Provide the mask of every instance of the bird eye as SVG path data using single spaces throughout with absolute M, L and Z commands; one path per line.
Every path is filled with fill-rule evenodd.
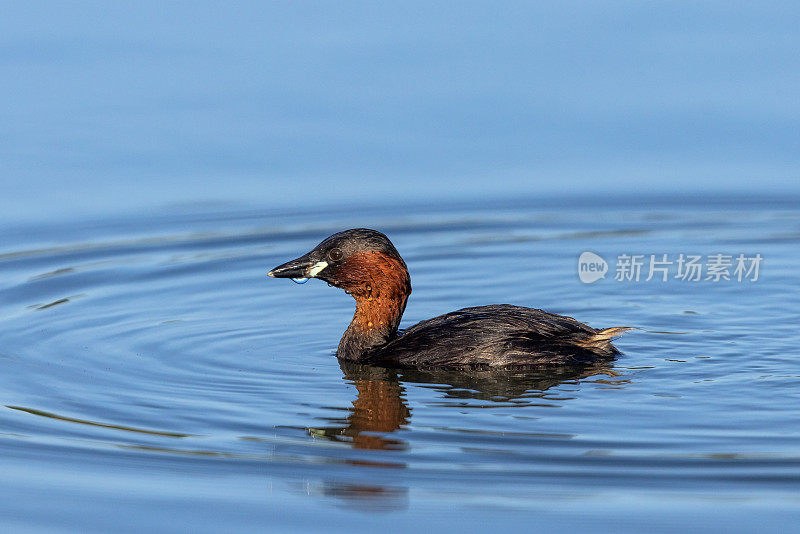
M 334 248 L 329 251 L 328 255 L 331 260 L 336 261 L 340 260 L 343 256 L 343 255 L 342 251 L 338 248 Z

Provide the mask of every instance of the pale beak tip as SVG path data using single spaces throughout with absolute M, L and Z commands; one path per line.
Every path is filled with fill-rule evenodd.
M 267 273 L 268 278 L 269 277 L 275 278 L 274 273 L 272 270 Z

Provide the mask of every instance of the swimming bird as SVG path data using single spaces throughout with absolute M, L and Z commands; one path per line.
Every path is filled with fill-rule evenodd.
M 280 265 L 268 272 L 269 277 L 301 279 L 317 278 L 352 295 L 356 302 L 355 313 L 338 346 L 337 357 L 343 360 L 391 367 L 414 368 L 533 368 L 551 365 L 583 364 L 614 358 L 619 352 L 610 341 L 629 327 L 595 329 L 572 318 L 536 309 L 506 304 L 468 307 L 420 322 L 400 332 L 399 326 L 411 289 L 410 277 L 406 264 L 387 236 L 377 230 L 358 228 L 332 234 L 303 256 Z

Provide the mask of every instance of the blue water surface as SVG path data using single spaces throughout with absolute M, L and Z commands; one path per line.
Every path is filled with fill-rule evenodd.
M 800 8 L 795 4 L 561 2 L 557 5 L 505 3 L 110 3 L 6 3 L 0 20 L 0 511 L 0 530 L 11 532 L 459 531 L 786 532 L 795 529 L 800 511 L 800 440 L 797 267 L 800 236 Z M 350 297 L 314 279 L 302 286 L 265 277 L 269 268 L 304 253 L 330 233 L 362 225 L 386 232 L 410 266 L 413 288 L 403 326 L 465 306 L 509 302 L 570 315 L 597 327 L 637 326 L 616 343 L 624 353 L 616 362 L 581 369 L 499 374 L 400 371 L 339 364 L 333 353 L 353 311 Z M 677 259 L 681 255 L 762 257 L 758 278 L 681 280 L 673 263 L 667 279 L 616 280 L 620 256 Z M 588 250 L 608 262 L 605 279 L 581 283 L 577 258 Z
M 405 3 L 341 2 L 326 7 L 314 2 L 230 2 L 224 3 L 142 2 L 5 3 L 0 21 L 0 178 L 4 183 L 2 219 L 105 213 L 187 202 L 259 200 L 260 205 L 290 207 L 386 198 L 423 200 L 445 196 L 467 199 L 516 195 L 747 191 L 776 193 L 800 188 L 800 55 L 800 8 L 794 1 L 731 5 L 725 1 L 652 3 L 560 2 L 556 5 L 511 2 Z
M 39 229 L 61 245 L 47 245 L 24 229 L 0 244 L 3 272 L 0 437 L 5 482 L 0 514 L 6 524 L 25 530 L 139 531 L 144 530 L 240 531 L 375 528 L 404 530 L 421 521 L 446 529 L 519 528 L 519 524 L 604 530 L 719 528 L 756 531 L 768 520 L 778 529 L 791 528 L 799 510 L 800 446 L 797 386 L 800 370 L 794 337 L 800 304 L 795 283 L 800 216 L 795 199 L 743 199 L 718 203 L 604 200 L 603 205 L 525 201 L 498 203 L 368 207 L 295 212 L 188 209 Z M 404 325 L 467 305 L 508 302 L 572 315 L 597 326 L 637 326 L 617 344 L 625 353 L 616 363 L 585 369 L 504 374 L 422 373 L 340 365 L 333 354 L 353 309 L 350 297 L 315 280 L 302 286 L 265 277 L 266 269 L 302 253 L 333 231 L 361 224 L 388 232 L 409 265 L 414 287 Z M 625 254 L 761 254 L 758 280 L 680 280 L 615 280 L 615 259 Z M 590 285 L 579 282 L 577 258 L 588 249 L 610 261 L 608 276 Z

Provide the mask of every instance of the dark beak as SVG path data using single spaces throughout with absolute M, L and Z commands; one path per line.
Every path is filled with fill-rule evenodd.
M 312 253 L 310 253 L 298 258 L 290 261 L 276 267 L 267 273 L 268 276 L 276 278 L 309 278 L 309 271 L 317 262 L 310 257 Z

